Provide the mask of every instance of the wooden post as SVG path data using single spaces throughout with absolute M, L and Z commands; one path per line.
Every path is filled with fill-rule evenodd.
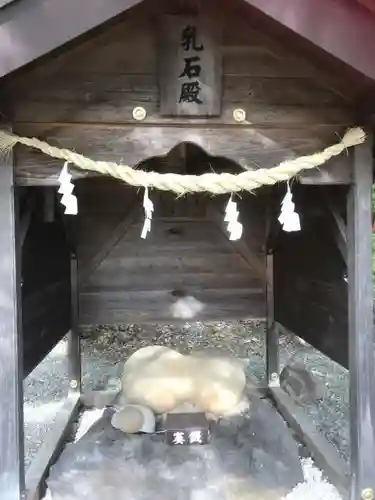
M 275 321 L 275 307 L 274 284 L 274 249 L 278 233 L 280 229 L 280 225 L 276 219 L 276 212 L 274 208 L 274 200 L 270 194 L 268 197 L 266 227 L 266 312 L 267 322 L 266 329 L 266 369 L 268 386 L 275 386 L 279 385 L 279 328 Z
M 70 384 L 70 390 L 74 391 L 81 392 L 81 356 L 80 335 L 78 321 L 78 288 L 77 257 L 75 251 L 71 256 L 71 274 L 70 272 L 71 280 L 71 326 L 68 338 L 68 360 Z
M 19 282 L 17 270 L 18 264 L 16 240 L 16 214 L 14 198 L 14 178 L 13 155 L 9 153 L 1 157 L 0 164 L 0 307 L 0 495 L 2 500 L 19 500 L 24 491 L 24 454 L 23 431 L 23 384 L 22 349 L 19 310 Z
M 266 266 L 267 270 L 266 275 L 267 282 L 266 283 L 267 318 L 266 334 L 267 374 L 268 385 L 278 384 L 279 380 L 279 336 L 278 327 L 275 322 L 274 313 L 274 281 L 273 277 L 274 269 L 274 259 L 273 254 L 267 254 L 266 259 Z
M 353 161 L 353 181 L 348 198 L 347 210 L 348 264 L 349 333 L 350 408 L 351 450 L 351 500 L 370 500 L 374 499 L 375 485 L 375 381 L 374 356 L 373 313 L 372 256 L 372 219 L 371 194 L 373 178 L 372 167 L 372 142 L 369 137 L 365 143 L 354 148 Z
M 81 394 L 81 349 L 79 325 L 79 303 L 78 280 L 77 242 L 77 222 L 74 217 L 62 215 L 65 228 L 65 232 L 67 237 L 70 255 L 70 281 L 71 303 L 71 321 L 70 330 L 68 334 L 68 363 L 70 391 Z

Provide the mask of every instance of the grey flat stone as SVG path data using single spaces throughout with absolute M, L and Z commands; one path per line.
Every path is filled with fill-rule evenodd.
M 275 500 L 288 493 L 299 482 L 304 481 L 296 444 L 283 420 L 272 406 L 266 401 L 254 398 L 249 416 L 240 416 L 214 424 L 211 444 L 204 446 L 167 446 L 162 435 L 127 436 L 111 427 L 110 420 L 112 412 L 109 408 L 80 441 L 68 444 L 57 462 L 52 468 L 48 483 L 53 500 L 78 500 L 86 498 L 101 500 L 106 497 L 129 498 L 133 500 L 153 500 L 158 497 L 167 500 Z

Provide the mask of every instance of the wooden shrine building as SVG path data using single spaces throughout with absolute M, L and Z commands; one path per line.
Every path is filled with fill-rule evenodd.
M 243 228 L 242 238 L 230 241 L 223 223 L 228 194 L 196 193 L 180 197 L 167 190 L 149 189 L 154 208 L 151 232 L 142 240 L 144 189 L 68 163 L 78 203 L 78 215 L 65 215 L 56 189 L 64 161 L 21 143 L 0 157 L 0 500 L 38 499 L 40 485 L 72 420 L 78 413 L 81 392 L 79 327 L 87 324 L 166 323 L 172 321 L 168 311 L 173 298 L 180 293 L 192 295 L 207 305 L 199 321 L 257 318 L 267 321 L 267 364 L 270 389 L 285 418 L 302 433 L 313 454 L 349 492 L 350 500 L 375 498 L 375 386 L 373 320 L 372 251 L 373 115 L 375 111 L 375 2 L 371 0 L 79 0 L 0 0 L 0 118 L 2 131 L 24 138 L 36 138 L 59 149 L 65 148 L 93 160 L 127 165 L 139 171 L 200 176 L 206 173 L 238 173 L 271 168 L 285 161 L 316 153 L 340 141 L 347 130 L 358 125 L 368 137 L 315 169 L 303 170 L 290 183 L 302 230 L 290 233 L 282 231 L 278 221 L 280 203 L 286 191 L 286 182 L 259 187 L 253 193 L 242 191 L 236 199 Z M 278 385 L 278 324 L 283 325 L 350 370 L 351 471 L 343 476 L 329 445 L 301 421 Z M 71 391 L 52 439 L 25 477 L 23 459 L 22 381 L 68 331 Z

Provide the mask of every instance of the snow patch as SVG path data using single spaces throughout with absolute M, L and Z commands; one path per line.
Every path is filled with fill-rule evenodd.
M 288 495 L 280 500 L 342 500 L 341 496 L 335 487 L 324 478 L 322 471 L 315 466 L 311 458 L 301 460 L 305 481 L 296 486 Z

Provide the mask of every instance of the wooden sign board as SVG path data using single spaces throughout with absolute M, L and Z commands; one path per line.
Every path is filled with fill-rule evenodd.
M 190 116 L 195 117 L 220 115 L 221 109 L 221 78 L 222 70 L 221 47 L 221 33 L 220 24 L 217 19 L 206 16 L 202 17 L 168 15 L 161 18 L 161 38 L 159 59 L 160 89 L 160 111 L 161 115 L 178 116 Z
M 167 414 L 165 428 L 166 426 L 166 442 L 171 445 L 201 445 L 208 444 L 210 440 L 210 426 L 206 416 L 204 413 L 177 413 L 173 414 Z

